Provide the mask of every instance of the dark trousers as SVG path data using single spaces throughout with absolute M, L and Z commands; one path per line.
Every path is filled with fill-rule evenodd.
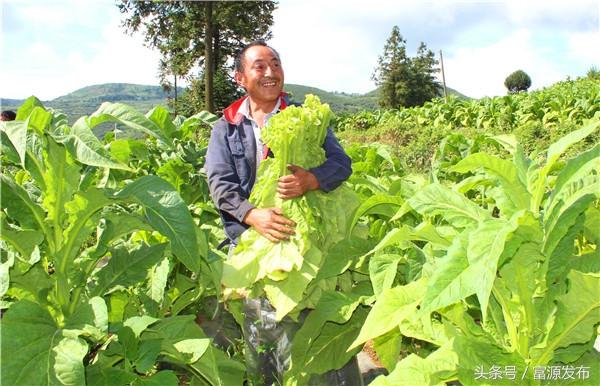
M 275 321 L 275 310 L 266 298 L 258 299 L 248 299 L 244 301 L 244 310 L 245 318 L 242 330 L 246 346 L 246 364 L 249 375 L 256 385 L 283 385 L 283 374 L 289 368 L 291 353 L 291 343 L 294 336 L 309 311 L 302 312 L 297 322 L 285 316 L 279 323 Z M 308 384 L 318 386 L 362 386 L 363 383 L 355 356 L 345 366 L 338 370 L 333 370 L 321 375 L 314 375 Z

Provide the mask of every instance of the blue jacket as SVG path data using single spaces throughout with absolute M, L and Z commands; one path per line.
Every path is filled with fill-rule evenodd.
M 249 226 L 242 222 L 248 211 L 254 207 L 248 200 L 256 178 L 256 143 L 251 122 L 238 111 L 246 96 L 234 103 L 224 110 L 224 116 L 213 125 L 205 164 L 211 196 L 220 213 L 226 233 L 230 241 L 236 242 L 237 239 Z M 327 192 L 336 188 L 352 174 L 351 161 L 337 140 L 332 130 L 329 128 L 323 145 L 327 159 L 321 166 L 310 170 L 316 177 L 320 185 L 320 189 Z M 284 109 L 289 103 L 286 94 L 282 92 L 280 110 Z

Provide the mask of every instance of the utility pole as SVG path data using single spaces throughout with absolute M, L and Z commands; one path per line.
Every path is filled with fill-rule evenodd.
M 177 74 L 173 74 L 174 76 L 174 97 L 175 101 L 174 106 L 174 113 L 176 117 L 177 115 L 177 100 L 178 96 L 177 91 Z
M 447 101 L 447 90 L 446 86 L 444 69 L 443 60 L 442 50 L 440 50 L 440 59 L 442 75 L 443 85 L 444 96 L 446 103 Z

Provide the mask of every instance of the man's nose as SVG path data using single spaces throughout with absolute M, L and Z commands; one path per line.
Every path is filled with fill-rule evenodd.
M 268 65 L 265 71 L 265 76 L 272 76 L 276 73 L 276 69 L 271 65 Z

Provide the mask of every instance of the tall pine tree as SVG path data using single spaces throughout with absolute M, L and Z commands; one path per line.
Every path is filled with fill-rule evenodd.
M 399 28 L 394 25 L 392 32 L 385 45 L 383 55 L 378 58 L 378 66 L 372 78 L 380 88 L 380 93 L 379 102 L 382 108 L 397 108 L 405 103 L 410 75 L 410 63 L 406 53 L 406 42 L 400 33 Z
M 168 84 L 168 77 L 173 76 L 176 82 L 177 78 L 185 77 L 191 80 L 196 77 L 190 74 L 195 67 L 200 67 L 204 86 L 204 104 L 202 108 L 215 112 L 215 104 L 215 76 L 217 72 L 226 74 L 230 68 L 229 60 L 244 44 L 257 39 L 267 39 L 271 37 L 270 28 L 273 23 L 272 13 L 276 6 L 274 2 L 268 1 L 237 2 L 227 1 L 152 1 L 122 0 L 117 5 L 125 17 L 123 25 L 128 33 L 143 31 L 146 43 L 149 47 L 158 49 L 162 57 L 159 69 L 159 77 L 163 84 Z M 233 80 L 228 80 L 234 85 Z
M 435 78 L 435 73 L 440 70 L 436 67 L 438 63 L 432 51 L 427 49 L 425 43 L 420 44 L 416 57 L 410 58 L 406 52 L 406 41 L 401 34 L 398 26 L 394 26 L 392 32 L 385 45 L 383 54 L 378 58 L 378 65 L 372 77 L 376 84 L 380 89 L 379 105 L 384 108 L 391 108 L 408 107 L 421 105 L 425 102 L 439 96 L 440 85 Z

